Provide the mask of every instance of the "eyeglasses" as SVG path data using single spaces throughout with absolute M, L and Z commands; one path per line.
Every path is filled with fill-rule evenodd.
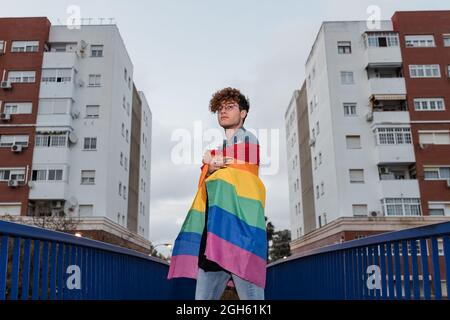
M 226 105 L 219 108 L 217 111 L 219 113 L 223 110 L 227 112 L 232 110 L 234 108 L 239 106 L 236 104 L 229 104 L 231 105 Z

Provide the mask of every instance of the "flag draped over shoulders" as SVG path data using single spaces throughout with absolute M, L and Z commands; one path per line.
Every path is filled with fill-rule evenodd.
M 208 210 L 207 233 L 205 254 L 208 260 L 214 261 L 226 270 L 246 280 L 264 288 L 266 280 L 267 246 L 267 238 L 264 209 L 265 205 L 265 188 L 258 175 L 259 169 L 259 145 L 257 139 L 244 128 L 240 128 L 235 135 L 232 144 L 224 143 L 224 147 L 218 150 L 213 150 L 211 154 L 232 158 L 232 162 L 225 167 L 216 171 L 207 178 L 208 165 L 202 166 L 197 192 L 174 245 L 168 277 L 169 279 L 181 277 L 196 278 L 198 270 L 198 258 L 202 234 L 205 224 L 206 203 L 208 203 Z

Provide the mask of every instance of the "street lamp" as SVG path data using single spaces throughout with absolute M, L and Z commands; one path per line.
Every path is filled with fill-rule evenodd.
M 160 246 L 166 246 L 169 250 L 169 252 L 172 248 L 172 244 L 170 243 L 162 243 L 155 245 L 153 248 L 153 250 L 151 254 L 148 255 L 153 256 L 151 255 L 156 254 L 157 252 L 156 248 Z M 169 260 L 170 258 L 170 251 L 169 253 Z

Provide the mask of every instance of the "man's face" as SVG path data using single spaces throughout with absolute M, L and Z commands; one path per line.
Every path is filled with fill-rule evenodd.
M 221 127 L 225 129 L 236 128 L 242 126 L 243 121 L 247 113 L 245 110 L 240 111 L 238 103 L 233 100 L 226 100 L 221 102 L 221 109 L 217 112 L 218 116 L 218 120 Z

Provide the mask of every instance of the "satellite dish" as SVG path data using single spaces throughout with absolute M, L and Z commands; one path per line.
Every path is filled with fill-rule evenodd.
M 77 144 L 78 139 L 77 135 L 75 133 L 71 132 L 70 134 L 69 132 L 69 137 L 68 137 L 70 142 L 75 144 L 76 142 Z
M 78 205 L 78 201 L 75 197 L 71 196 L 68 200 L 68 203 L 70 207 L 74 207 Z
M 31 188 L 33 188 L 35 186 L 35 182 L 33 181 L 29 181 L 28 183 L 28 187 Z
M 82 40 L 80 42 L 80 47 L 81 49 L 85 49 L 87 46 L 87 45 L 86 41 Z

